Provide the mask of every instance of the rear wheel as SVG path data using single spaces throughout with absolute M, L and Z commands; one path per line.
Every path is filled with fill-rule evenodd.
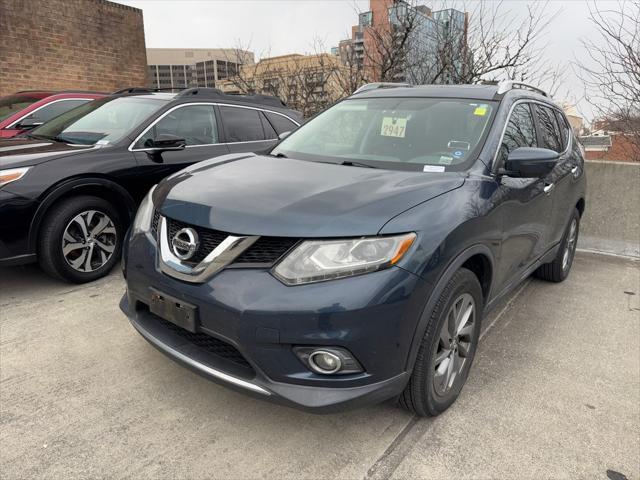
M 79 196 L 65 200 L 55 207 L 47 216 L 40 231 L 38 256 L 41 267 L 51 275 L 71 282 L 82 283 L 95 280 L 107 274 L 113 267 L 120 257 L 123 230 L 117 210 L 108 202 L 102 198 L 89 196 Z
M 570 272 L 574 257 L 577 245 L 579 230 L 580 215 L 577 209 L 574 209 L 571 217 L 564 234 L 560 247 L 556 256 L 552 262 L 542 265 L 535 271 L 534 275 L 538 278 L 548 281 L 555 282 L 561 282 L 567 278 Z
M 465 383 L 474 358 L 479 336 L 483 307 L 483 300 L 481 287 L 476 276 L 469 270 L 462 268 L 451 279 L 440 296 L 432 313 L 424 336 L 421 343 L 414 368 L 408 384 L 400 397 L 400 404 L 408 410 L 421 416 L 434 416 L 441 413 L 454 403 Z

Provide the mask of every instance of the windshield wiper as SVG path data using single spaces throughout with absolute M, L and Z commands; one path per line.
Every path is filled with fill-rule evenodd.
M 282 158 L 288 158 L 285 154 L 278 152 L 280 153 L 272 154 L 274 153 L 269 153 L 268 155 L 273 157 Z
M 354 166 L 368 168 L 380 168 L 378 167 L 370 164 L 354 161 L 348 160 L 336 163 L 340 165 L 350 166 Z

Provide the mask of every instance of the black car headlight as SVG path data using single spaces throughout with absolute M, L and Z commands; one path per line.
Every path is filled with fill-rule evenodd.
M 296 247 L 274 267 L 273 274 L 286 285 L 297 285 L 317 282 L 353 276 L 375 271 L 388 267 L 397 263 L 410 248 L 416 237 L 415 232 L 393 236 L 367 237 L 352 239 L 316 240 L 304 241 Z
M 32 167 L 22 167 L 20 168 L 14 168 L 10 169 L 0 170 L 0 188 L 10 183 L 18 180 L 22 178 L 28 171 Z

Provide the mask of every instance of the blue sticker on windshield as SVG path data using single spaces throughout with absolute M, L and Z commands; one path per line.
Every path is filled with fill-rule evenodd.
M 460 150 L 458 150 L 453 152 L 453 156 L 458 157 L 462 157 L 464 154 L 464 152 Z

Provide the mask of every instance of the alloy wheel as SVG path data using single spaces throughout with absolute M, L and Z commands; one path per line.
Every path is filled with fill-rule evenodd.
M 450 391 L 461 374 L 465 365 L 471 349 L 472 336 L 476 319 L 476 310 L 474 298 L 468 292 L 458 296 L 452 304 L 440 332 L 435 357 L 434 366 L 435 370 L 433 380 L 436 393 L 442 397 Z
M 64 231 L 62 241 L 62 252 L 67 263 L 75 270 L 86 273 L 95 271 L 107 263 L 113 254 L 116 247 L 117 233 L 113 220 L 106 213 L 96 210 L 88 210 L 78 214 L 69 222 Z
M 577 236 L 577 220 L 574 218 L 571 223 L 566 245 L 564 253 L 563 252 L 562 267 L 563 271 L 567 269 L 571 263 L 574 252 L 575 252 Z

